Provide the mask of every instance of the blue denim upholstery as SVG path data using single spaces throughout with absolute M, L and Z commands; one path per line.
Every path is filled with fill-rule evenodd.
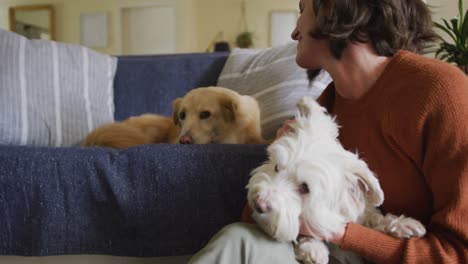
M 143 113 L 150 112 L 168 115 L 172 113 L 172 102 L 175 98 L 183 96 L 191 89 L 198 87 L 212 86 L 216 85 L 218 77 L 227 58 L 228 53 L 196 53 L 192 54 L 161 55 L 149 56 L 126 56 L 119 58 L 114 87 L 115 119 L 121 120 L 133 115 L 138 115 Z

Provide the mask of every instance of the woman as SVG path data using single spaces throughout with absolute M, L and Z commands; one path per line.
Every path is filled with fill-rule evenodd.
M 430 12 L 422 0 L 300 0 L 301 13 L 292 36 L 298 43 L 296 60 L 299 66 L 312 70 L 322 68 L 328 71 L 334 80 L 318 100 L 336 119 L 341 127 L 339 139 L 345 148 L 351 151 L 357 151 L 379 178 L 385 197 L 382 211 L 401 214 L 418 219 L 426 226 L 427 234 L 422 238 L 398 239 L 354 223 L 348 223 L 337 229 L 331 242 L 342 249 L 352 251 L 369 261 L 379 263 L 468 263 L 468 134 L 468 79 L 460 70 L 443 62 L 414 54 L 423 50 L 429 42 L 435 39 Z M 235 224 L 226 227 L 215 236 L 205 248 L 192 258 L 191 263 L 295 263 L 293 245 L 273 241 L 251 224 Z M 312 235 L 303 230 L 302 235 Z

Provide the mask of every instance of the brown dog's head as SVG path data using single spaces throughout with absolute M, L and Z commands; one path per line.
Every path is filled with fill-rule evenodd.
M 256 100 L 249 96 L 242 96 L 235 92 L 226 88 L 218 87 L 205 87 L 192 90 L 182 98 L 178 98 L 173 101 L 173 115 L 174 123 L 180 127 L 179 143 L 184 144 L 232 143 L 240 143 L 238 139 L 238 133 L 241 133 L 244 128 L 253 122 L 259 125 L 260 115 Z

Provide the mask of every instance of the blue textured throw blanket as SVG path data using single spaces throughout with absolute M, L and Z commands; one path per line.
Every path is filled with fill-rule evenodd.
M 0 255 L 102 254 L 126 256 L 162 256 L 192 254 L 198 250 L 224 225 L 239 220 L 242 209 L 245 204 L 246 187 L 251 170 L 266 160 L 265 145 L 171 145 L 162 144 L 140 146 L 121 151 L 105 148 L 45 148 L 0 146 Z

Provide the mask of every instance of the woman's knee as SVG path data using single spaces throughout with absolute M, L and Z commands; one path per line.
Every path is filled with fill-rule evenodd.
M 225 226 L 219 231 L 224 235 L 229 237 L 248 238 L 254 236 L 254 233 L 258 232 L 256 231 L 257 227 L 254 225 L 240 222 L 236 222 Z
M 257 225 L 248 223 L 236 222 L 237 223 L 230 224 L 222 228 L 219 233 L 223 238 L 228 238 L 232 241 L 241 241 L 249 243 L 256 243 L 260 242 L 265 243 L 277 243 L 273 238 L 262 231 Z

